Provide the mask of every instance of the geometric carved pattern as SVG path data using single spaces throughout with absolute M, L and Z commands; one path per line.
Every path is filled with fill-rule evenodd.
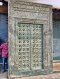
M 53 37 L 52 31 L 53 33 L 52 26 L 52 6 L 48 5 L 40 4 L 31 2 L 27 2 L 23 0 L 10 0 L 9 3 L 9 17 L 8 15 L 9 19 L 9 77 L 10 75 L 9 79 L 15 78 L 19 78 L 25 76 L 36 76 L 41 74 L 45 74 L 52 73 L 52 47 L 53 49 L 52 44 L 52 35 Z
M 32 25 L 31 28 L 31 61 L 32 69 L 41 69 L 42 63 L 42 40 L 43 42 L 42 37 L 42 25 Z
M 28 70 L 33 69 L 31 70 L 37 69 L 41 69 L 42 67 L 42 24 L 39 25 L 35 24 L 22 24 L 18 22 L 17 21 L 16 28 L 16 51 L 17 55 L 18 59 L 17 57 L 18 61 L 17 59 L 18 65 L 17 63 L 18 70 Z

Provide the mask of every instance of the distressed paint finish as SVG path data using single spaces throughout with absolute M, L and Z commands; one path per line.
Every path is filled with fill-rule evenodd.
M 53 37 L 52 32 L 52 6 L 48 5 L 38 4 L 37 3 L 25 2 L 20 0 L 16 1 L 18 0 L 9 0 L 9 29 L 8 27 L 9 31 L 9 78 L 12 79 L 13 77 L 17 77 L 16 79 L 19 77 L 26 76 L 30 76 L 44 74 L 52 73 L 52 35 Z M 32 29 L 32 25 L 31 27 L 30 24 L 34 25 L 38 24 L 39 25 L 43 25 L 43 31 L 42 29 L 43 33 L 43 36 L 42 34 L 43 38 L 42 58 L 41 60 L 42 64 L 42 69 L 40 66 L 40 69 L 34 70 L 32 67 L 32 70 L 28 68 L 29 69 L 24 71 L 23 69 L 23 73 L 20 69 L 18 69 L 17 65 L 18 67 L 17 63 L 18 65 L 18 60 L 17 60 L 19 56 L 17 52 L 16 51 L 16 47 L 17 49 L 16 44 L 16 40 L 17 34 L 16 36 L 17 32 L 16 34 L 17 27 L 16 29 L 16 23 L 18 23 L 18 22 L 22 24 L 29 25 Z M 30 57 L 29 62 L 31 59 Z M 31 46 L 30 49 L 32 49 Z

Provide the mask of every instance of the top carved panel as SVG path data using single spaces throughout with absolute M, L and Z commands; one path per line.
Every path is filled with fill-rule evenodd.
M 37 3 L 28 2 L 19 0 L 12 0 L 14 1 L 10 0 L 11 4 L 13 8 L 13 9 L 18 10 L 16 9 L 20 10 L 24 9 L 22 10 L 33 11 L 38 12 L 42 11 L 49 12 L 50 9 L 52 9 L 52 6 L 50 5 L 48 5 Z

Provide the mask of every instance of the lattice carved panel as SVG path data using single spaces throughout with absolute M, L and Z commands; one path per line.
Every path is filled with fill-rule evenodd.
M 17 61 L 18 63 L 17 64 L 18 70 L 28 70 L 33 69 L 31 70 L 36 69 L 41 69 L 42 63 L 42 25 L 32 24 L 22 24 L 18 22 L 16 24 L 16 49 Z

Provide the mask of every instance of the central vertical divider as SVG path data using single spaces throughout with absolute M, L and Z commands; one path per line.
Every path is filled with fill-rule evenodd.
M 44 59 L 43 48 L 43 24 L 41 28 L 42 34 L 42 69 L 44 69 Z
M 31 23 L 29 27 L 30 27 L 30 70 L 32 70 L 31 67 Z
M 17 24 L 15 19 L 15 25 L 14 23 L 15 29 L 14 28 L 15 33 L 14 31 L 15 41 L 15 53 L 16 55 L 16 35 L 15 37 L 16 31 L 16 26 Z M 14 54 L 14 59 L 15 57 L 14 64 L 16 60 L 16 59 Z

